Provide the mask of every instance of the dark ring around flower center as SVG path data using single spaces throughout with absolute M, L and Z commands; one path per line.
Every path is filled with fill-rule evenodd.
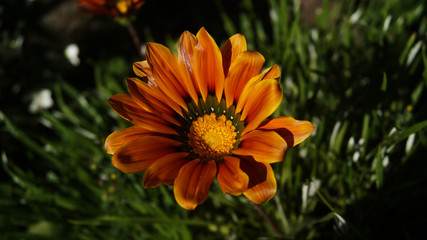
M 226 120 L 231 122 L 234 127 L 235 136 L 235 140 L 236 140 L 230 150 L 237 148 L 240 143 L 240 138 L 245 126 L 243 121 L 240 121 L 241 116 L 240 112 L 236 114 L 234 104 L 227 108 L 226 102 L 223 97 L 219 103 L 216 97 L 212 95 L 208 95 L 205 102 L 202 97 L 201 99 L 200 97 L 197 104 L 192 100 L 187 103 L 188 111 L 182 109 L 183 117 L 179 116 L 178 120 L 182 125 L 179 127 L 175 127 L 175 130 L 180 134 L 178 140 L 184 144 L 178 147 L 182 151 L 190 153 L 190 158 L 200 158 L 203 162 L 203 157 L 196 153 L 193 148 L 189 143 L 189 138 L 190 130 L 194 122 L 201 118 L 214 113 L 217 119 L 224 118 L 220 116 L 225 116 Z M 223 156 L 220 156 L 215 159 L 205 159 L 208 160 L 212 160 L 221 161 Z

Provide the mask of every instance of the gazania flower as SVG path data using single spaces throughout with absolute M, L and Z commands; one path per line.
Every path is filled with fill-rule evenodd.
M 309 136 L 315 127 L 308 121 L 298 121 L 291 117 L 280 117 L 264 120 L 274 112 L 281 102 L 282 93 L 277 80 L 281 75 L 277 64 L 261 72 L 265 59 L 259 52 L 247 51 L 245 37 L 238 33 L 228 39 L 220 50 L 205 28 L 201 28 L 196 36 L 188 32 L 184 32 L 179 40 L 178 57 L 162 44 L 147 43 L 147 61 L 134 63 L 134 70 L 138 78 L 127 79 L 129 94 L 121 93 L 112 97 L 109 102 L 113 108 L 120 116 L 133 123 L 134 126 L 114 132 L 107 138 L 105 145 L 108 153 L 112 154 L 112 164 L 125 173 L 144 171 L 143 187 L 155 187 L 160 184 L 173 185 L 174 195 L 179 205 L 187 209 L 193 209 L 207 199 L 210 187 L 215 177 L 224 193 L 235 195 L 243 194 L 254 203 L 260 204 L 273 197 L 276 191 L 276 181 L 270 164 L 282 161 L 287 148 L 297 145 Z
M 134 15 L 139 8 L 145 3 L 145 0 L 78 0 L 78 5 L 84 8 L 85 11 L 93 14 L 102 15 L 106 15 L 110 17 L 114 17 L 125 18 Z

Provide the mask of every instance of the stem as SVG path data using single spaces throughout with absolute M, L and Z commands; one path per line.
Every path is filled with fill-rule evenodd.
M 145 58 L 145 56 L 142 51 L 141 47 L 141 43 L 139 38 L 131 22 L 130 21 L 127 25 L 127 28 L 132 39 L 137 49 L 138 53 L 142 60 L 146 59 Z
M 276 204 L 278 209 L 277 208 L 280 217 L 282 221 L 283 225 L 284 233 L 289 234 L 290 230 L 289 222 L 288 221 L 286 217 L 285 212 L 284 212 L 281 204 L 280 201 L 278 194 L 276 194 L 276 196 L 274 198 Z
M 335 210 L 329 203 L 326 199 L 316 187 L 316 192 L 323 202 L 331 211 L 332 212 L 336 212 Z
M 250 201 L 251 203 L 257 211 L 264 219 L 268 224 L 276 235 L 278 237 L 282 238 L 284 237 L 283 233 L 278 230 L 278 229 L 274 224 L 271 219 L 267 214 L 262 207 Z

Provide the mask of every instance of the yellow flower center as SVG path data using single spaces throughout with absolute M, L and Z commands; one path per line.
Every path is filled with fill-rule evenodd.
M 128 0 L 124 0 L 122 1 L 116 2 L 116 6 L 118 11 L 122 14 L 126 14 L 129 10 L 130 5 L 130 1 Z
M 232 123 L 232 121 L 226 119 L 225 114 L 218 117 L 213 113 L 200 117 L 193 122 L 188 135 L 189 140 L 188 143 L 193 148 L 193 152 L 199 155 L 202 161 L 217 160 L 221 160 L 222 156 L 229 154 L 232 149 L 235 142 L 237 133 L 235 132 L 235 128 Z

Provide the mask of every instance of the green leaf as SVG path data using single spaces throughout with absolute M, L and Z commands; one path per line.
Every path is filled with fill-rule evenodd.
M 399 58 L 399 61 L 400 65 L 404 65 L 405 61 L 407 57 L 408 53 L 410 50 L 416 38 L 417 34 L 415 33 L 413 33 L 408 39 L 404 49 L 401 54 Z
M 48 160 L 57 167 L 61 168 L 62 164 L 54 157 L 49 154 L 45 151 L 44 147 L 37 143 L 33 140 L 26 134 L 19 129 L 4 115 L 2 111 L 0 111 L 0 121 L 4 122 L 8 131 L 17 139 L 30 149 L 39 155 L 44 159 Z
M 387 76 L 385 72 L 383 74 L 383 78 L 381 87 L 381 91 L 386 92 L 387 88 Z
M 390 136 L 385 140 L 384 144 L 389 145 L 393 143 L 395 144 L 408 138 L 411 134 L 416 133 L 423 129 L 427 127 L 427 120 L 420 122 L 413 125 L 412 126 L 401 131 L 396 132 Z
M 164 224 L 171 224 L 199 226 L 203 226 L 205 227 L 211 225 L 216 225 L 216 223 L 210 222 L 205 221 L 201 219 L 179 219 L 167 217 L 163 218 L 149 217 L 133 217 L 125 216 L 103 215 L 105 216 L 100 216 L 96 218 L 90 219 L 77 220 L 75 219 L 69 220 L 70 223 L 78 225 L 118 225 L 116 224 L 123 225 L 131 225 L 135 224 L 150 225 L 155 223 Z
M 381 188 L 381 187 L 383 183 L 383 168 L 382 159 L 381 148 L 378 148 L 378 150 L 375 158 L 375 162 L 376 182 L 377 189 Z

